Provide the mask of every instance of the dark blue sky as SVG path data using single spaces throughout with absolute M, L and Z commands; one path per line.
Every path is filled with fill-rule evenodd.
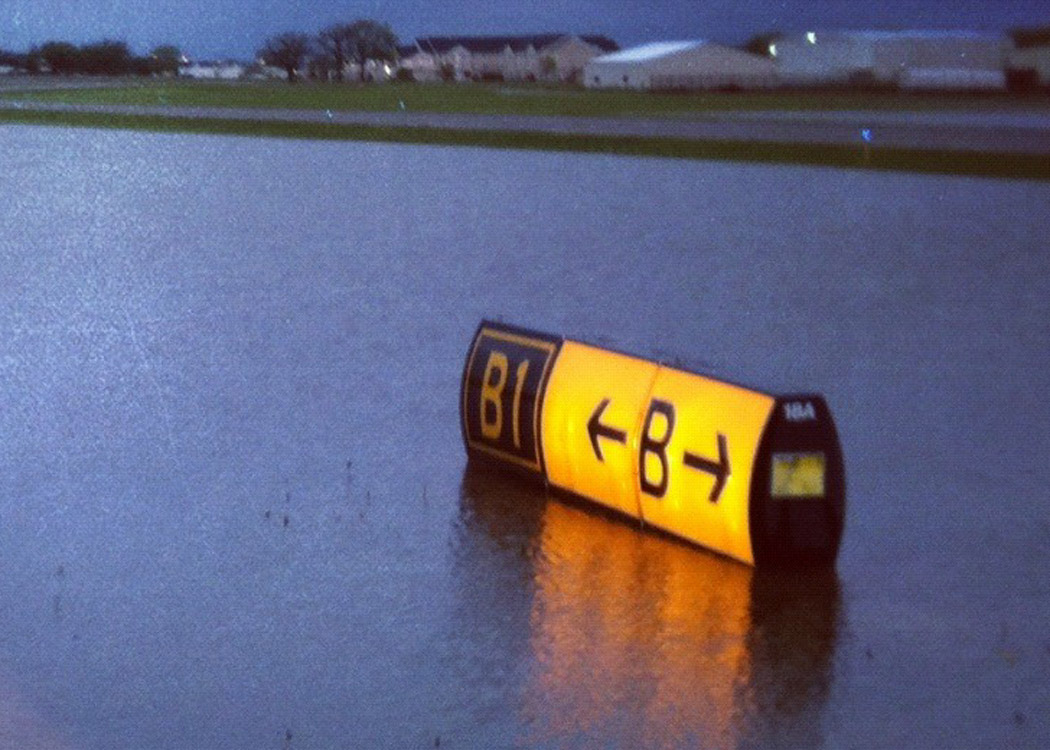
M 762 31 L 843 28 L 940 28 L 997 31 L 1013 27 L 1050 24 L 1049 0 L 792 0 L 745 1 L 735 0 L 595 0 L 587 1 L 549 0 L 515 3 L 496 3 L 473 0 L 424 1 L 416 0 L 314 0 L 304 3 L 283 0 L 0 0 L 0 48 L 20 51 L 53 38 L 81 44 L 106 38 L 124 39 L 139 54 L 159 44 L 174 43 L 195 58 L 230 57 L 248 59 L 269 35 L 289 30 L 314 33 L 330 23 L 364 17 L 386 21 L 403 41 L 422 35 L 530 33 L 559 31 L 608 34 L 623 46 L 663 39 L 701 38 L 736 43 Z

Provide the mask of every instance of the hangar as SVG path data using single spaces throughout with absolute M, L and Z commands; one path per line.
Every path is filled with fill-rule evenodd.
M 906 88 L 1000 89 L 1005 87 L 1004 65 L 1009 46 L 1005 36 L 967 31 L 924 30 L 920 31 L 814 31 L 777 37 L 769 45 L 769 56 L 777 63 L 783 83 L 801 85 L 843 83 L 887 85 Z
M 590 88 L 627 88 L 653 90 L 683 90 L 764 88 L 775 86 L 777 82 L 776 64 L 770 59 L 721 45 L 699 40 L 655 42 L 594 58 L 584 67 L 584 84 Z

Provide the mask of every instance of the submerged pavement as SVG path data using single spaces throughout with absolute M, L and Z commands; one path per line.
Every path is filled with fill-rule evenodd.
M 803 144 L 828 144 L 958 151 L 976 151 L 1050 154 L 1050 114 L 997 112 L 983 113 L 961 112 L 775 111 L 721 112 L 669 118 L 587 117 L 465 114 L 403 111 L 386 112 L 173 106 L 167 105 L 99 105 L 0 100 L 0 110 L 30 110 L 37 111 L 279 122 L 328 123 L 335 125 L 538 133 L 569 135 L 686 139 L 690 140 Z
M 1050 543 L 1049 258 L 1050 182 L 690 160 L 613 158 L 599 155 L 9 125 L 2 128 L 0 235 L 0 747 L 73 749 L 538 747 L 751 748 L 1050 748 Z M 470 470 L 462 445 L 458 392 L 470 340 L 483 316 L 563 335 L 777 392 L 823 392 L 841 435 L 848 485 L 846 533 L 836 569 L 817 575 L 768 575 L 551 498 L 540 488 Z

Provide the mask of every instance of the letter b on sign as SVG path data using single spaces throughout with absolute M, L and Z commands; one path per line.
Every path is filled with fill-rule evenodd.
M 639 459 L 639 478 L 641 490 L 647 494 L 657 498 L 663 497 L 667 490 L 669 479 L 669 468 L 666 450 L 674 429 L 675 413 L 673 404 L 659 399 L 652 399 L 646 416 L 641 437 Z
M 481 386 L 481 433 L 488 440 L 498 440 L 502 431 L 503 418 L 502 395 L 507 380 L 508 358 L 504 353 L 493 350 L 489 354 Z

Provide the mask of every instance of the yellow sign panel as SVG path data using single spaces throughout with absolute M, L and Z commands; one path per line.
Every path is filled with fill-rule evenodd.
M 590 499 L 689 540 L 749 563 L 753 562 L 748 521 L 751 472 L 755 452 L 775 400 L 769 396 L 650 362 L 566 340 L 553 368 L 543 406 L 541 433 L 548 481 L 555 486 Z
M 640 505 L 646 522 L 747 563 L 753 563 L 748 515 L 754 457 L 775 402 L 773 397 L 691 373 L 661 367 L 651 393 L 647 414 L 640 431 Z
M 654 363 L 565 340 L 551 375 L 542 411 L 541 435 L 548 481 L 554 485 L 635 517 L 640 514 L 637 492 L 637 436 L 641 415 L 658 368 Z

